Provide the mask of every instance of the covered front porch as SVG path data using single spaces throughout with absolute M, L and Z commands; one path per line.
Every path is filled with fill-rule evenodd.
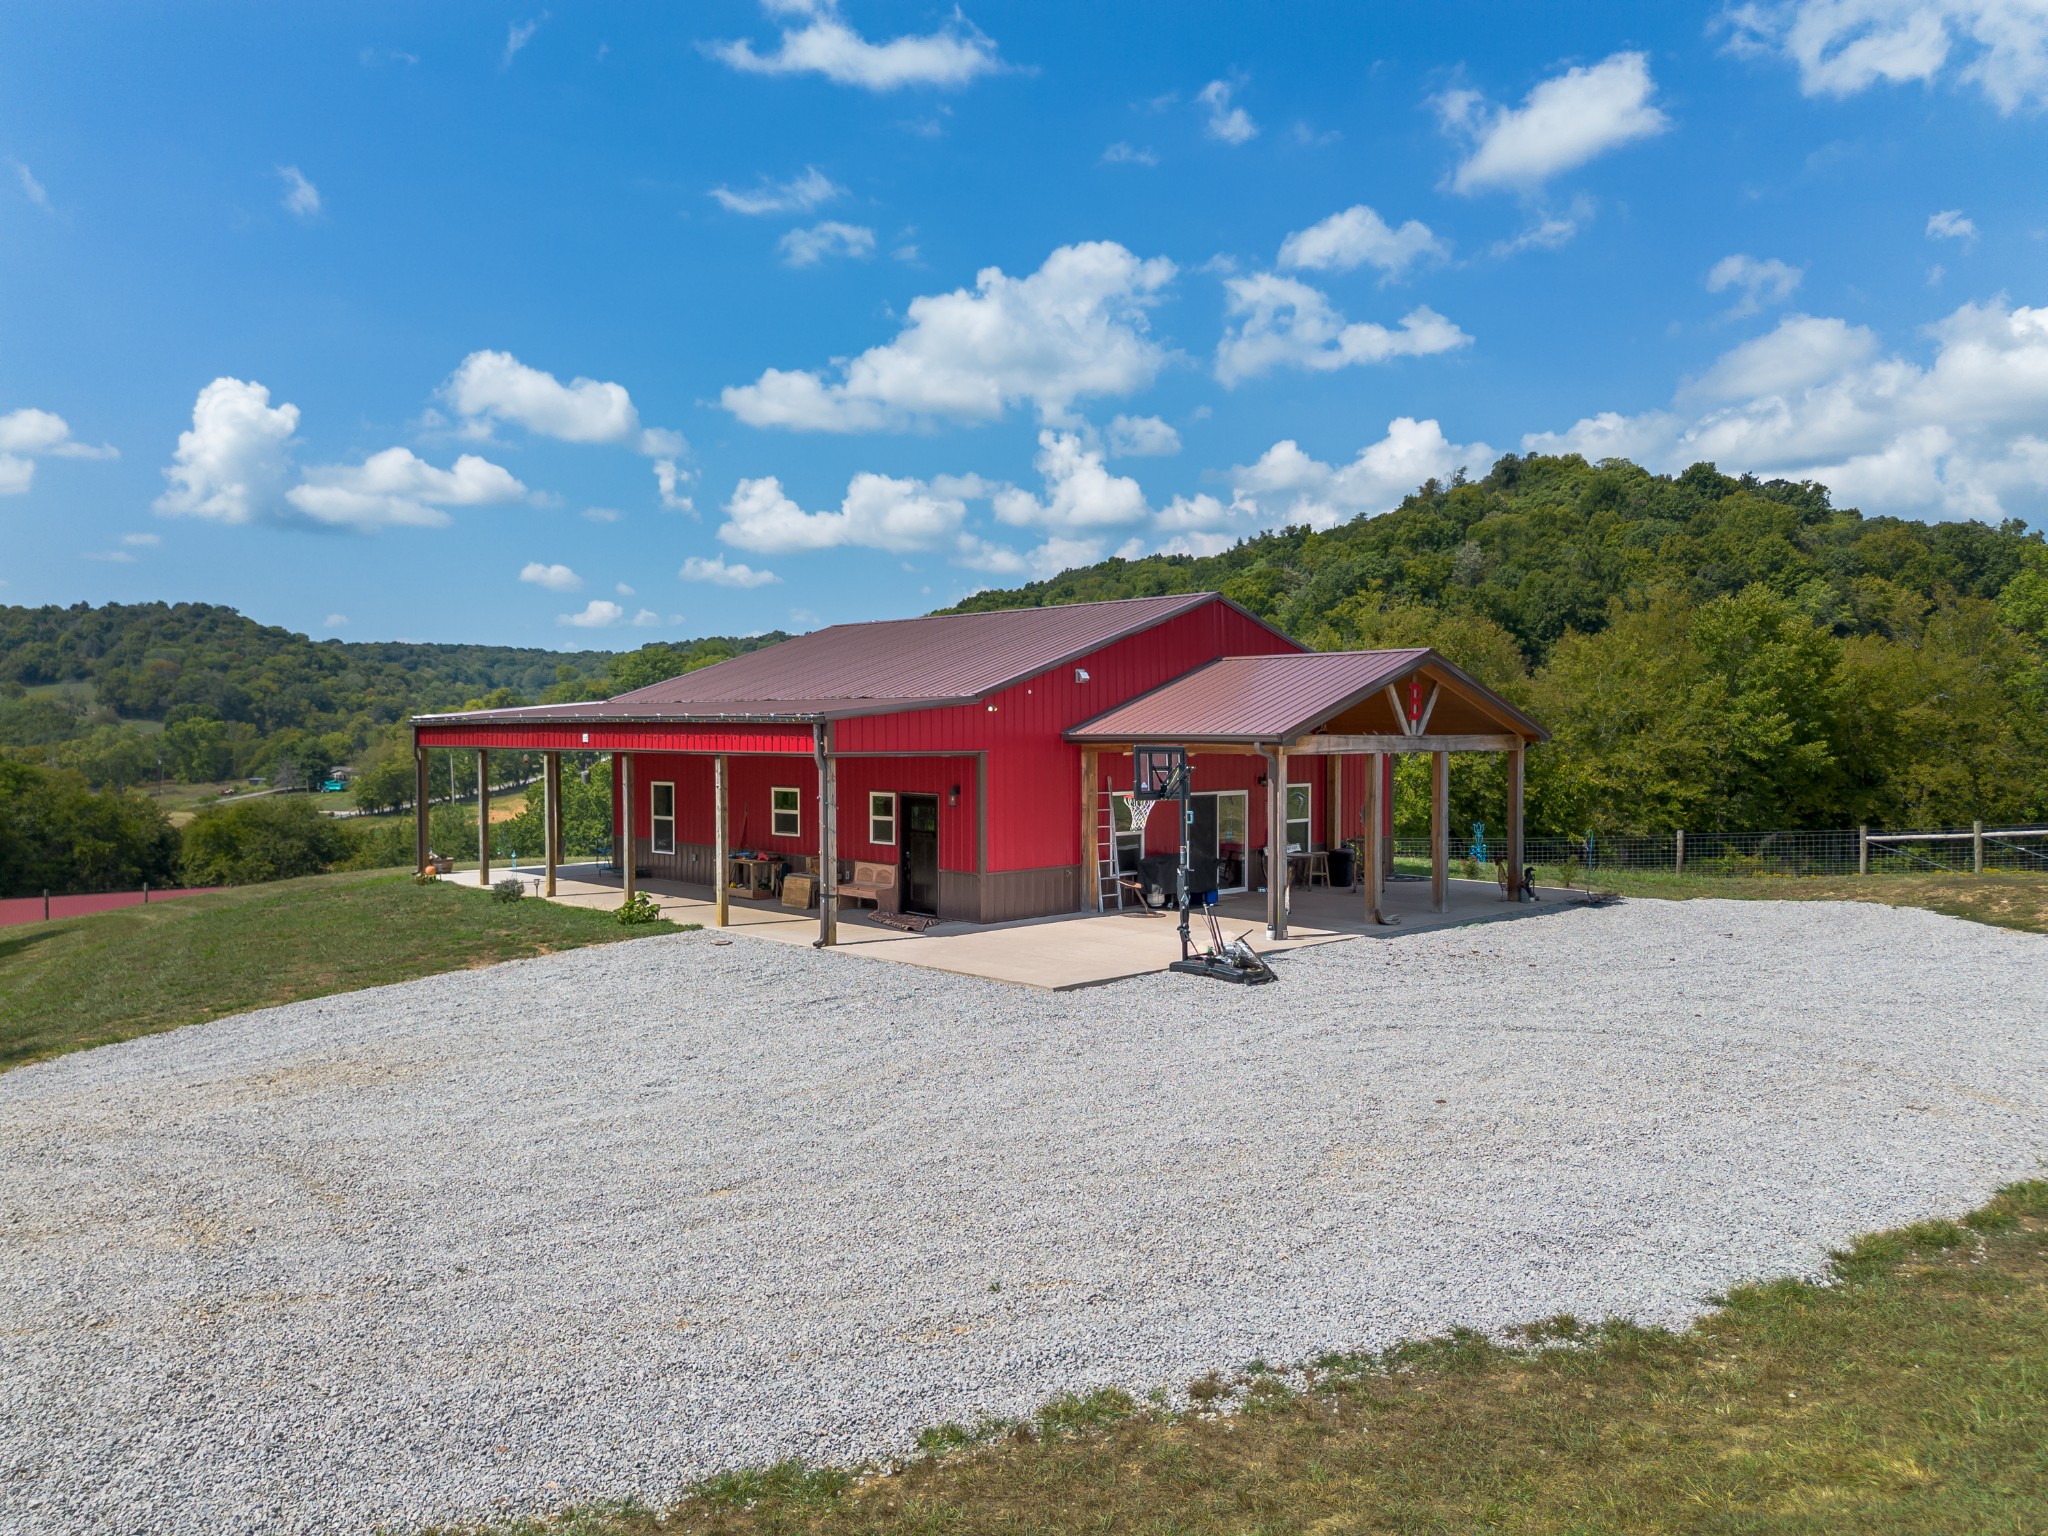
M 1149 807 L 1133 799 L 1136 751 L 1162 748 L 1184 755 L 1192 795 L 1229 782 L 1244 808 L 1228 819 L 1220 808 L 1205 818 L 1190 804 L 1190 834 L 1194 860 L 1212 857 L 1219 887 L 1258 894 L 1267 941 L 1285 942 L 1320 889 L 1350 883 L 1354 918 L 1365 929 L 1417 916 L 1393 874 L 1391 793 L 1397 756 L 1426 755 L 1430 766 L 1428 915 L 1448 920 L 1461 902 L 1455 887 L 1480 885 L 1495 903 L 1523 902 L 1525 749 L 1549 736 L 1544 727 L 1431 650 L 1285 654 L 1221 659 L 1065 732 L 1080 749 L 1085 876 L 1099 908 L 1123 907 L 1134 860 L 1180 848 L 1175 802 L 1132 834 L 1124 826 Z M 1498 753 L 1505 761 L 1505 824 L 1498 883 L 1460 882 L 1451 878 L 1450 759 L 1455 753 Z M 1332 878 L 1347 852 L 1355 858 L 1356 879 Z M 1217 833 L 1231 819 L 1240 840 L 1233 848 Z
M 1071 990 L 1163 971 L 1180 954 L 1175 913 L 1133 911 L 1066 915 L 986 924 L 947 924 L 917 936 L 872 921 L 851 910 L 840 915 L 837 945 L 864 958 L 1054 990 Z M 1576 898 L 1569 892 L 1543 890 L 1536 905 L 1506 906 L 1494 882 L 1451 880 L 1441 911 L 1428 881 L 1396 878 L 1386 886 L 1379 923 L 1363 916 L 1357 893 L 1343 887 L 1294 888 L 1287 937 L 1269 942 L 1257 936 L 1265 920 L 1263 892 L 1222 897 L 1216 910 L 1228 936 L 1251 930 L 1262 953 L 1282 956 L 1296 949 L 1363 938 L 1384 938 L 1483 921 L 1538 916 Z M 770 903 L 729 900 L 724 931 L 740 940 L 813 946 L 816 938 L 816 915 Z M 643 877 L 635 883 L 672 922 L 719 926 L 717 895 L 708 885 Z M 618 907 L 624 878 L 590 862 L 558 867 L 551 900 L 605 911 Z M 500 868 L 491 877 L 514 875 L 531 881 L 539 895 L 546 879 L 540 868 Z M 483 878 L 478 871 L 463 871 L 443 878 L 472 886 Z

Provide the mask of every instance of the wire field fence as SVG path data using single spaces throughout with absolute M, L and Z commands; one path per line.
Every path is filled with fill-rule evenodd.
M 2048 826 L 1974 827 L 1900 831 L 1861 828 L 1751 833 L 1678 832 L 1641 836 L 1531 837 L 1526 840 L 1525 862 L 1536 866 L 1726 877 L 1796 877 L 2004 872 L 2048 872 Z M 1493 865 L 1505 855 L 1505 842 L 1491 834 L 1483 840 L 1451 838 L 1452 863 Z M 1427 865 L 1431 849 L 1427 838 L 1395 838 L 1395 858 Z

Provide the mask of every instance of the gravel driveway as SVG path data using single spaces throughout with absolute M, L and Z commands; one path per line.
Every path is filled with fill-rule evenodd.
M 1817 1270 L 1828 1247 L 1859 1231 L 1968 1208 L 2048 1156 L 2048 940 L 1875 905 L 1645 902 L 1299 952 L 1263 990 L 1165 976 L 1059 995 L 764 943 L 676 935 L 262 1011 L 0 1076 L 0 1526 L 11 1532 L 334 1532 L 672 1489 L 721 1465 L 889 1454 L 928 1422 L 1026 1410 L 1059 1389 L 1182 1382 L 1200 1371 L 1562 1312 L 1679 1324 L 1735 1280 Z

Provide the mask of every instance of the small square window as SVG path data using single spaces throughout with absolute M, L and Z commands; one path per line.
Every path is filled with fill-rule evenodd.
M 891 845 L 896 844 L 897 798 L 894 792 L 869 792 L 869 841 L 874 844 Z
M 792 787 L 776 787 L 771 790 L 771 831 L 773 836 L 784 838 L 796 838 L 801 836 L 801 804 L 799 791 Z

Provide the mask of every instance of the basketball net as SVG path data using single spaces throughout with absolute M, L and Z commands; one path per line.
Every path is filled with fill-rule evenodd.
M 1131 821 L 1131 831 L 1140 837 L 1142 847 L 1142 838 L 1151 813 L 1161 801 L 1130 796 L 1127 799 Z

